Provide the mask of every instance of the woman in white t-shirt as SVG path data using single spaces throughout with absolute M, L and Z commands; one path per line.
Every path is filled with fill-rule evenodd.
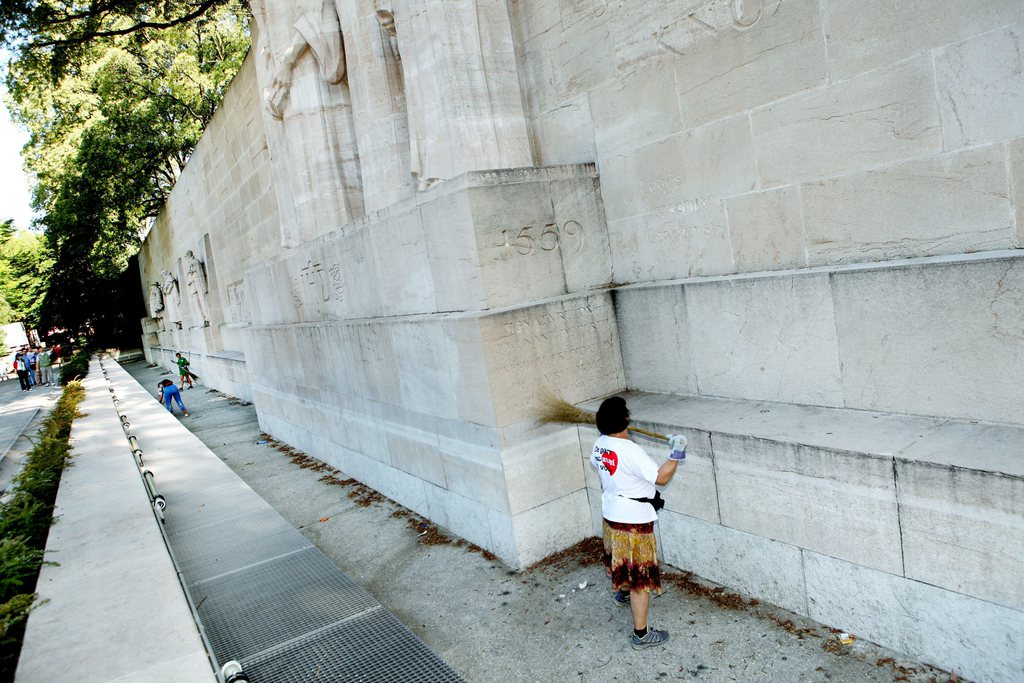
M 625 400 L 614 396 L 604 401 L 597 412 L 596 423 L 601 434 L 593 448 L 591 463 L 598 471 L 603 490 L 602 503 L 605 555 L 604 559 L 616 592 L 614 598 L 617 604 L 630 606 L 635 630 L 629 637 L 634 650 L 664 644 L 669 638 L 669 632 L 647 628 L 647 616 L 651 592 L 660 593 L 661 589 L 654 524 L 657 514 L 652 502 L 657 496 L 656 485 L 668 484 L 685 455 L 685 437 L 672 435 L 670 441 L 673 451 L 668 460 L 659 467 L 640 446 L 630 441 L 628 430 L 630 416 Z

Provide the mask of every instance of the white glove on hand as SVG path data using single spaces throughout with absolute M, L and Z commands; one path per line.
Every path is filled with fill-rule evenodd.
M 688 441 L 685 435 L 677 434 L 669 434 L 668 438 L 672 451 L 669 456 L 669 459 L 677 461 L 685 461 L 685 454 L 686 446 Z

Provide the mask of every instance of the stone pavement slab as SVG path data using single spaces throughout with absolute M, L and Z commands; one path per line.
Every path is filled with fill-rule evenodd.
M 212 667 L 154 515 L 98 363 L 93 360 L 89 374 L 83 381 L 87 394 L 78 409 L 84 414 L 74 422 L 71 435 L 73 463 L 63 474 L 54 509 L 56 521 L 47 539 L 46 559 L 56 564 L 43 565 L 36 589 L 42 601 L 29 617 L 16 678 L 17 683 L 31 683 L 71 678 L 82 683 L 153 680 L 198 683 L 215 680 Z

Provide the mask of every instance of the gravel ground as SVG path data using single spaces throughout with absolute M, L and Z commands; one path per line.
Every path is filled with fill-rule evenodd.
M 469 681 L 674 681 L 882 682 L 897 681 L 947 683 L 958 678 L 857 638 L 851 646 L 842 646 L 832 628 L 710 584 L 666 566 L 665 594 L 653 601 L 649 623 L 673 634 L 666 646 L 635 652 L 626 641 L 632 628 L 628 610 L 616 605 L 599 559 L 597 539 L 588 540 L 524 571 L 514 571 L 494 557 L 440 530 L 405 508 L 261 432 L 253 406 L 199 384 L 182 395 L 191 415 L 181 421 L 259 494 Z M 166 371 L 137 361 L 124 366 L 144 387 L 153 388 Z

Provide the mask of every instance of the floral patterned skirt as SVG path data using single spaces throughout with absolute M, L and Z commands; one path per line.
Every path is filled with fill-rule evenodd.
M 641 591 L 661 593 L 661 585 L 657 554 L 657 547 L 653 522 L 636 524 L 614 522 L 603 519 L 604 562 L 616 590 Z

